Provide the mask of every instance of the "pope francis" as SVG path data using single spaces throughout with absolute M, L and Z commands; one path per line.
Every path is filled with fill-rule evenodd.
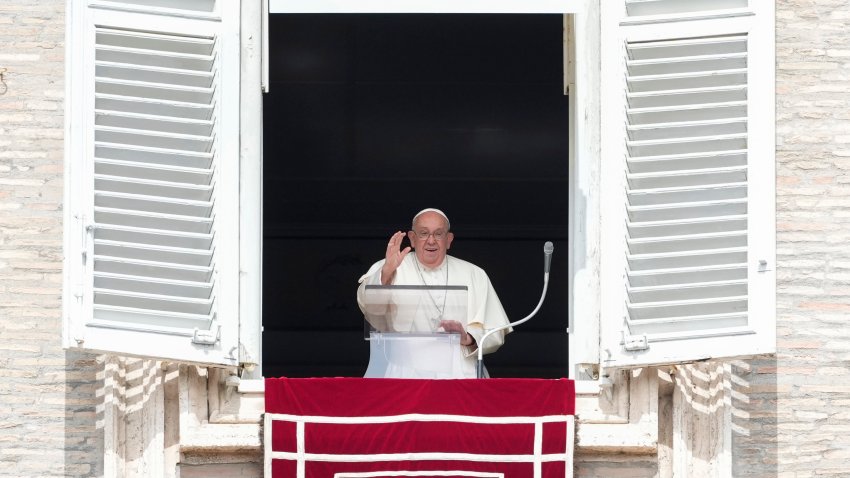
M 478 266 L 447 254 L 454 237 L 448 217 L 438 209 L 426 208 L 413 217 L 411 229 L 407 234 L 411 246 L 402 247 L 405 235 L 401 230 L 390 236 L 386 249 L 385 258 L 377 262 L 359 279 L 358 302 L 368 321 L 369 317 L 365 286 L 439 286 L 424 289 L 429 301 L 415 313 L 442 331 L 459 333 L 460 338 L 461 372 L 452 377 L 441 377 L 415 370 L 393 370 L 385 376 L 400 376 L 430 378 L 474 378 L 477 352 L 481 339 L 486 331 L 508 324 L 508 319 L 486 272 Z M 453 307 L 447 301 L 448 292 L 444 289 L 459 288 L 466 288 L 466 317 L 447 316 L 447 311 Z M 503 331 L 491 334 L 483 345 L 483 353 L 493 353 L 504 343 L 504 336 L 512 330 L 508 328 Z M 407 322 L 413 327 L 418 321 Z

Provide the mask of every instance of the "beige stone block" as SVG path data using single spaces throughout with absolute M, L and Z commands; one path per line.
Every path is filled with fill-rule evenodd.
M 0 62 L 4 63 L 13 64 L 21 63 L 38 61 L 41 57 L 37 54 L 17 53 L 0 53 Z
M 73 476 L 79 476 L 88 475 L 91 471 L 92 468 L 90 464 L 85 463 L 81 463 L 73 464 L 75 463 L 70 463 L 65 465 L 64 470 L 68 475 Z
M 37 401 L 37 397 L 33 396 L 29 396 L 12 394 L 5 394 L 0 398 L 0 402 L 5 406 L 12 406 L 13 409 L 15 405 L 21 405 L 32 404 Z M 8 428 L 19 426 L 17 424 L 13 425 L 8 423 Z M 0 423 L 0 431 L 5 427 Z
M 56 163 L 52 164 L 49 164 L 37 166 L 34 171 L 41 174 L 62 174 L 64 171 L 64 165 L 60 163 Z
M 778 367 L 776 371 L 781 371 L 782 377 L 801 376 L 809 376 L 816 372 L 816 367 L 813 365 L 803 365 L 802 364 L 795 366 L 786 366 Z
M 802 408 L 820 408 L 824 406 L 825 402 L 823 399 L 810 397 L 800 398 L 789 399 L 783 400 L 791 406 Z
M 57 367 L 61 367 L 65 365 L 65 361 L 64 357 L 53 357 L 55 358 L 43 357 L 34 358 L 20 358 L 12 359 L 12 364 L 17 367 Z
M 24 160 L 27 159 L 38 159 L 47 158 L 48 156 L 47 151 L 35 151 L 17 150 L 12 151 L 0 151 L 0 159 Z M 18 167 L 21 171 L 20 167 Z
M 821 287 L 798 285 L 800 286 L 793 286 L 787 285 L 781 281 L 787 278 L 784 274 L 777 277 L 777 291 L 783 294 L 800 298 L 822 296 L 825 290 Z M 806 274 L 805 279 L 817 281 L 822 279 L 823 274 L 817 273 L 819 274 Z M 796 282 L 801 282 L 802 273 L 799 278 L 790 278 Z
M 799 338 L 786 339 L 782 338 L 777 340 L 777 348 L 800 349 L 816 349 L 822 347 L 824 342 L 822 340 L 811 338 L 803 339 Z
M 20 330 L 26 330 L 26 332 L 4 331 L 0 336 L 5 340 L 21 340 L 26 341 L 28 340 L 39 343 L 48 343 L 51 341 L 59 341 L 58 331 L 55 329 L 47 331 L 33 331 L 26 329 L 17 329 Z M 58 317 L 54 310 L 49 313 L 45 313 L 44 315 L 53 315 L 54 317 Z M 27 315 L 38 315 L 35 311 Z
M 38 455 L 45 459 L 50 459 L 62 457 L 62 450 L 46 450 L 17 447 L 9 447 L 7 448 L 0 449 L 0 454 L 13 455 Z
M 14 383 L 12 389 L 20 393 L 34 394 L 59 393 L 64 390 L 64 384 L 55 382 L 62 379 L 62 373 L 49 373 L 49 372 L 42 375 L 48 380 L 43 384 L 33 384 L 25 382 L 21 383 Z
M 779 478 L 810 478 L 813 476 L 811 472 L 806 472 L 800 473 L 792 471 L 784 471 L 786 472 L 781 472 L 776 476 Z
M 805 111 L 798 113 L 798 117 L 805 119 L 824 119 L 830 117 L 830 113 L 826 111 Z
M 793 423 L 780 423 L 778 426 L 779 430 L 785 432 L 798 432 L 812 430 L 816 427 L 814 423 L 796 422 Z
M 8 379 L 17 378 L 24 379 L 31 378 L 35 378 L 39 376 L 39 372 L 35 370 L 16 370 L 9 368 L 4 368 L 2 373 L 4 377 Z M 4 401 L 0 400 L 0 404 Z
M 61 261 L 53 261 L 47 262 L 43 261 L 21 262 L 10 262 L 10 266 L 14 268 L 24 269 L 28 269 L 32 271 L 39 270 L 44 270 L 49 271 L 62 269 L 62 265 Z
M 0 351 L 11 352 L 29 352 L 38 353 L 42 351 L 42 346 L 37 343 L 26 343 L 6 341 L 2 341 L 0 344 Z
M 850 312 L 850 303 L 843 303 L 820 301 L 808 301 L 806 302 L 801 302 L 798 306 L 802 309 L 807 309 L 817 311 L 835 311 Z
M 829 185 L 835 182 L 835 175 L 826 175 L 824 176 L 819 176 L 809 177 L 808 180 L 812 183 L 822 185 Z
M 26 107 L 31 110 L 52 111 L 58 110 L 63 107 L 61 102 L 53 101 L 47 101 L 39 100 L 37 101 L 29 101 L 26 103 Z M 56 137 L 55 133 L 51 132 L 51 136 L 44 136 L 47 137 Z
M 807 170 L 811 170 L 824 169 L 830 166 L 824 162 L 808 161 L 796 161 L 792 163 L 789 163 L 789 167 L 793 167 L 797 169 Z
M 789 393 L 788 392 L 792 389 L 792 385 L 780 383 L 781 384 L 770 384 L 752 385 L 748 387 L 747 391 L 748 395 L 757 394 L 768 394 L 768 395 Z
M 841 353 L 847 351 L 849 347 L 846 339 L 835 340 L 827 341 L 823 346 L 823 351 L 831 353 Z
M 797 411 L 793 414 L 796 418 L 809 421 L 813 421 L 824 420 L 830 416 L 824 412 Z
M 40 187 L 44 185 L 46 181 L 39 179 L 24 179 L 4 178 L 0 177 L 0 186 L 27 186 Z
M 18 113 L 0 114 L 0 122 L 7 124 L 15 122 L 28 122 L 33 121 L 34 117 L 32 114 L 25 112 L 20 112 Z
M 835 230 L 839 228 L 839 225 L 829 222 L 823 222 L 815 220 L 810 222 L 798 221 L 778 221 L 776 225 L 778 231 L 824 231 Z M 795 191 L 794 194 L 819 195 L 824 194 L 823 190 L 808 189 L 810 190 L 803 192 L 799 191 Z
M 800 384 L 799 388 L 803 392 L 821 393 L 840 394 L 846 394 L 850 395 L 850 385 L 837 385 L 815 384 Z M 848 425 L 848 431 L 850 431 L 850 425 Z

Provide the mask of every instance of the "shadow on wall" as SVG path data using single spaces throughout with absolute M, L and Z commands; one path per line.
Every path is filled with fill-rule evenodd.
M 732 396 L 732 431 L 733 469 L 738 477 L 778 476 L 778 427 L 777 360 L 775 355 L 756 358 L 745 361 L 736 361 L 731 364 Z
M 64 459 L 64 472 L 66 476 L 87 477 L 95 477 L 104 476 L 103 463 L 103 431 L 100 425 L 103 417 L 102 400 L 102 378 L 103 362 L 95 355 L 65 350 L 64 355 L 64 439 L 63 447 Z
M 168 453 L 176 453 L 176 430 L 166 422 L 176 423 L 176 416 L 169 417 L 164 398 L 170 389 L 176 391 L 176 373 L 168 373 L 158 361 L 79 353 L 66 351 L 65 390 L 65 441 L 64 445 L 65 471 L 67 476 L 87 477 L 92 476 L 122 476 L 130 469 L 142 476 L 156 476 L 161 474 Z
M 262 467 L 254 449 L 241 454 L 233 450 L 214 456 L 196 452 L 191 457 L 181 453 L 180 423 L 183 419 L 189 436 L 210 418 L 209 379 L 208 368 L 191 365 L 181 365 L 155 360 L 104 355 L 100 356 L 66 353 L 65 475 L 80 477 L 121 476 L 171 476 L 175 473 L 180 476 L 262 476 Z
M 660 397 L 660 415 L 669 417 L 669 434 L 659 433 L 659 457 L 666 453 L 670 461 L 669 465 L 675 476 L 710 476 L 718 470 L 731 469 L 732 475 L 737 477 L 776 476 L 778 456 L 777 449 L 777 408 L 776 359 L 772 357 L 760 357 L 753 359 L 727 362 L 713 361 L 681 365 L 674 367 L 671 395 L 667 399 L 669 413 L 665 413 L 665 397 Z

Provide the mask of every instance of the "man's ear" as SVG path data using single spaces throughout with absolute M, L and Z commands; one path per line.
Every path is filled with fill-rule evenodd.
M 448 232 L 446 238 L 446 250 L 450 249 L 454 236 L 452 232 Z
M 412 231 L 408 231 L 407 235 L 411 248 L 413 248 L 414 242 L 415 233 L 411 230 Z

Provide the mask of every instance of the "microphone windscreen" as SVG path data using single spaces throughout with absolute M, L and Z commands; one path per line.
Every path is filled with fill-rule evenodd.
M 548 240 L 544 245 L 544 271 L 547 275 L 550 271 L 552 254 L 554 248 L 553 243 Z

